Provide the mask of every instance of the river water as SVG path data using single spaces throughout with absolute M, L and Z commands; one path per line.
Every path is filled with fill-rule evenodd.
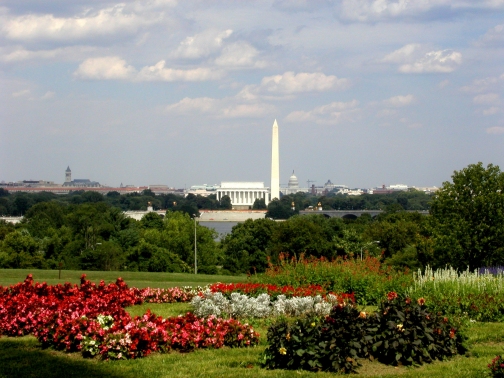
M 208 228 L 212 228 L 216 230 L 219 235 L 215 240 L 219 241 L 226 235 L 230 233 L 231 233 L 232 227 L 239 223 L 239 222 L 214 221 L 213 221 L 200 221 L 199 224 Z

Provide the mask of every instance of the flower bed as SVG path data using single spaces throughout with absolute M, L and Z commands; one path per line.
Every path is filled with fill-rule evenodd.
M 226 315 L 235 318 L 263 318 L 271 316 L 304 316 L 308 315 L 327 316 L 334 305 L 349 302 L 354 303 L 353 296 L 345 294 L 338 296 L 333 294 L 329 294 L 323 298 L 321 295 L 309 296 L 296 296 L 288 298 L 284 295 L 278 295 L 274 300 L 266 293 L 260 294 L 256 297 L 250 296 L 236 292 L 230 293 L 229 298 L 220 292 L 213 292 L 209 289 L 192 298 L 191 304 L 195 307 L 194 313 L 200 316 L 216 315 L 217 316 Z
M 361 305 L 378 305 L 385 294 L 390 291 L 404 292 L 413 282 L 413 278 L 409 271 L 396 271 L 392 268 L 381 263 L 379 259 L 368 256 L 362 260 L 338 257 L 330 262 L 324 258 L 306 257 L 302 255 L 297 259 L 282 252 L 279 257 L 278 265 L 270 262 L 265 274 L 258 278 L 263 282 L 283 286 L 306 287 L 310 285 L 318 285 L 329 292 L 344 293 L 354 293 L 356 302 Z
M 164 319 L 148 312 L 144 316 L 132 318 L 123 307 L 142 303 L 145 293 L 153 299 L 152 291 L 142 291 L 128 287 L 120 277 L 115 284 L 106 285 L 102 280 L 97 286 L 81 276 L 81 286 L 69 284 L 49 286 L 44 283 L 34 285 L 32 276 L 28 275 L 24 282 L 10 287 L 0 287 L 0 335 L 17 336 L 32 334 L 46 347 L 52 347 L 70 352 L 81 351 L 85 357 L 98 355 L 110 359 L 136 358 L 144 356 L 156 351 L 167 351 L 171 349 L 183 351 L 190 351 L 196 348 L 231 346 L 247 346 L 257 344 L 259 335 L 248 325 L 244 325 L 233 319 L 225 320 L 214 317 L 201 318 L 189 313 L 184 316 Z M 173 300 L 180 298 L 187 301 L 187 296 L 172 291 L 173 296 L 161 298 Z
M 322 297 L 330 293 L 320 285 L 310 285 L 298 287 L 294 287 L 290 285 L 280 286 L 273 284 L 249 283 L 232 283 L 228 284 L 222 283 L 216 283 L 208 286 L 209 290 L 214 293 L 219 292 L 229 298 L 232 293 L 246 294 L 250 296 L 257 296 L 261 294 L 267 294 L 272 297 L 275 298 L 280 295 L 287 297 L 301 297 L 321 295 Z
M 423 297 L 428 300 L 432 311 L 456 316 L 462 318 L 467 318 L 478 321 L 504 321 L 504 276 L 502 272 L 487 270 L 482 272 L 477 270 L 472 272 L 468 270 L 461 272 L 451 268 L 433 270 L 428 266 L 423 274 L 420 270 L 415 275 L 414 284 L 407 290 L 407 294 L 413 298 Z
M 181 302 L 183 303 L 190 302 L 195 295 L 203 289 L 199 288 L 194 289 L 191 287 L 174 287 L 172 288 L 146 288 L 140 290 L 140 295 L 143 301 L 147 303 L 174 303 Z

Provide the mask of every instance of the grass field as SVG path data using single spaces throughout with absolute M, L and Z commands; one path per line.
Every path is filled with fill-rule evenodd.
M 51 285 L 68 282 L 76 284 L 80 283 L 80 278 L 83 273 L 87 274 L 87 279 L 97 283 L 102 279 L 107 283 L 114 282 L 118 277 L 122 277 L 129 287 L 145 288 L 146 287 L 161 288 L 187 286 L 203 286 L 211 283 L 220 282 L 229 283 L 244 282 L 248 279 L 245 275 L 239 276 L 229 276 L 180 273 L 125 272 L 101 271 L 86 271 L 62 270 L 60 280 L 58 277 L 58 270 L 15 269 L 0 269 L 0 286 L 6 286 L 22 282 L 30 272 L 36 282 L 45 282 Z
M 266 337 L 267 321 L 255 320 L 254 328 L 262 334 L 260 345 L 254 348 L 226 348 L 215 350 L 203 350 L 183 354 L 176 352 L 165 354 L 153 354 L 143 359 L 124 361 L 103 361 L 95 359 L 84 359 L 78 354 L 68 354 L 51 350 L 43 350 L 34 337 L 10 338 L 0 338 L 0 378 L 21 377 L 83 377 L 127 378 L 210 377 L 244 377 L 306 377 L 321 378 L 334 377 L 335 374 L 322 372 L 316 373 L 297 371 L 265 370 L 260 367 L 259 358 L 266 345 Z M 484 377 L 487 370 L 487 365 L 496 354 L 504 352 L 504 323 L 474 323 L 467 330 L 470 352 L 468 356 L 459 356 L 450 360 L 414 368 L 386 366 L 377 362 L 363 361 L 363 365 L 359 370 L 358 376 L 369 377 L 394 377 L 398 376 L 407 378 L 420 377 L 432 378 L 451 377 Z M 164 317 L 180 315 L 191 309 L 190 304 L 145 304 L 126 309 L 133 315 L 141 315 L 149 308 L 155 313 Z
M 274 377 L 307 377 L 320 378 L 333 377 L 337 374 L 322 372 L 316 373 L 297 371 L 265 370 L 260 367 L 260 357 L 266 346 L 266 332 L 271 320 L 252 319 L 248 320 L 261 335 L 259 346 L 252 348 L 225 348 L 214 350 L 201 350 L 191 353 L 172 352 L 167 354 L 156 353 L 142 359 L 123 361 L 103 361 L 96 359 L 84 359 L 78 353 L 71 354 L 42 348 L 35 338 L 30 336 L 18 338 L 0 337 L 0 378 L 23 377 L 62 377 L 91 378 L 95 377 L 116 378 L 221 377 L 259 378 Z M 372 377 L 439 378 L 444 377 L 485 377 L 487 370 L 487 365 L 495 355 L 504 352 L 504 323 L 472 323 L 467 329 L 469 352 L 467 356 L 458 356 L 453 359 L 413 368 L 387 366 L 377 362 L 363 361 L 357 376 Z M 246 277 L 158 273 L 62 271 L 62 277 L 58 280 L 58 271 L 40 270 L 0 270 L 0 285 L 4 286 L 22 281 L 29 272 L 33 274 L 35 281 L 44 281 L 50 284 L 69 282 L 78 283 L 81 274 L 85 272 L 93 283 L 103 279 L 107 282 L 115 281 L 118 276 L 122 276 L 130 286 L 143 287 L 197 286 L 215 282 L 246 282 Z M 176 303 L 174 304 L 145 304 L 126 308 L 131 315 L 142 315 L 149 309 L 158 315 L 164 317 L 177 316 L 193 309 L 189 303 Z

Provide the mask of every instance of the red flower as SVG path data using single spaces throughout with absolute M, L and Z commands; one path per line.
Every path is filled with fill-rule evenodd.
M 387 297 L 388 301 L 391 301 L 397 298 L 398 297 L 397 293 L 392 291 L 387 294 Z

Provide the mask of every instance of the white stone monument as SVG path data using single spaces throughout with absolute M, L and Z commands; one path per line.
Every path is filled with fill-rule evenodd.
M 275 120 L 272 129 L 272 150 L 271 173 L 271 184 L 270 193 L 271 193 L 270 197 L 271 201 L 275 199 L 280 199 L 280 189 L 279 166 L 279 146 L 278 125 L 276 119 Z

